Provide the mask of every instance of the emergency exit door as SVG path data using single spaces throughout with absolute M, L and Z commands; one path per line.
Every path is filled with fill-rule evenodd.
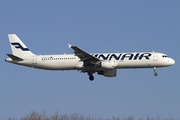
M 35 64 L 37 64 L 37 60 L 35 55 L 33 58 L 33 59 L 32 63 Z

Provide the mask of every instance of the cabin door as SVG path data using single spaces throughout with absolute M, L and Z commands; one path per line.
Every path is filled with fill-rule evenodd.
M 32 63 L 35 64 L 37 64 L 37 60 L 35 55 L 33 58 L 33 59 Z
M 153 52 L 153 61 L 158 61 L 158 54 Z

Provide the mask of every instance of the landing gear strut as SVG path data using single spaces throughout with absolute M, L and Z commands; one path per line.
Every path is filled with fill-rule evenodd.
M 154 75 L 157 76 L 158 75 L 156 71 L 156 67 L 154 67 Z
M 88 73 L 90 81 L 93 81 L 94 80 L 93 71 L 88 71 Z

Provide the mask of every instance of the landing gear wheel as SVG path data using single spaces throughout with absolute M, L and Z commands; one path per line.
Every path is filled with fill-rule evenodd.
M 156 67 L 154 67 L 154 76 L 157 76 L 158 75 L 156 71 Z
M 158 75 L 155 71 L 154 75 L 157 76 Z
M 93 81 L 94 80 L 94 76 L 92 75 L 89 76 L 90 81 Z

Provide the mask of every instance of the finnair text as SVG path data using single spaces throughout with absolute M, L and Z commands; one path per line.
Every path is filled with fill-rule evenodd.
M 125 60 L 123 59 L 128 58 L 130 60 L 140 60 L 144 58 L 147 60 L 151 59 L 149 57 L 153 54 L 149 53 L 127 53 L 123 54 L 121 53 L 119 54 L 105 54 L 107 55 L 103 54 L 95 54 L 94 56 L 100 59 L 106 60 L 110 60 L 114 58 L 116 60 Z

